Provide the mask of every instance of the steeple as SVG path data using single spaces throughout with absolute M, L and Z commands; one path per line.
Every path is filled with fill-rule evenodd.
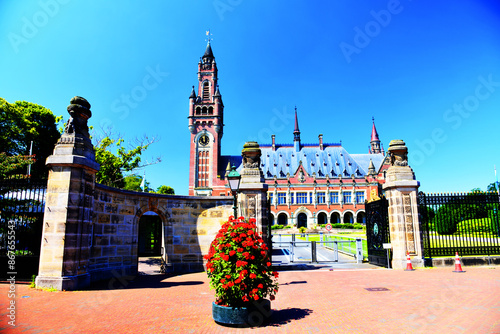
M 372 117 L 372 121 L 373 123 L 372 128 L 371 141 L 379 141 L 379 137 L 374 123 L 374 117 Z
M 301 144 L 300 141 L 300 132 L 298 124 L 297 109 L 297 107 L 295 107 L 295 125 L 293 133 L 294 135 L 294 146 L 296 151 L 299 151 L 300 149 Z
M 378 154 L 382 153 L 380 143 L 379 137 L 376 129 L 374 121 L 374 117 L 372 117 L 372 129 L 370 145 L 371 145 L 370 154 Z
M 202 58 L 204 63 L 209 60 L 210 60 L 210 63 L 214 58 L 214 56 L 211 48 L 210 41 L 208 41 L 207 45 L 206 50 Z

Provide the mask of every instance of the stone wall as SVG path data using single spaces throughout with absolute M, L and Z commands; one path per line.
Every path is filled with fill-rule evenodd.
M 232 199 L 227 197 L 194 197 L 141 193 L 121 190 L 96 184 L 91 232 L 91 246 L 89 262 L 89 271 L 92 281 L 111 278 L 117 275 L 137 275 L 138 259 L 138 239 L 140 218 L 145 212 L 152 211 L 159 215 L 162 222 L 162 255 L 167 265 L 167 270 L 180 273 L 200 271 L 204 270 L 203 265 L 203 255 L 207 254 L 209 246 L 223 222 L 227 221 L 228 216 L 232 214 Z

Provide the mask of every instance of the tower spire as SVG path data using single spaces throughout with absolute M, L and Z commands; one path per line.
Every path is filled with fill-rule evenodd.
M 378 154 L 382 153 L 381 150 L 380 141 L 378 133 L 376 129 L 374 121 L 374 117 L 372 117 L 372 129 L 370 145 L 371 146 L 370 153 L 373 154 Z
M 297 109 L 296 105 L 295 108 L 295 125 L 293 133 L 294 135 L 294 146 L 297 152 L 298 151 L 300 150 L 300 132 L 298 124 Z

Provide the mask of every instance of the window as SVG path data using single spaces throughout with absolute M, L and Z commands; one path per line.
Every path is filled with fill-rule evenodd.
M 356 202 L 359 203 L 364 203 L 365 199 L 364 193 L 363 191 L 360 191 L 356 192 Z
M 297 204 L 307 204 L 307 193 L 305 192 L 298 192 L 297 194 L 296 192 Z
M 286 193 L 278 193 L 278 204 L 286 204 Z
M 339 202 L 339 196 L 338 192 L 332 192 L 330 195 L 330 199 L 332 204 L 338 204 Z
M 203 87 L 203 99 L 209 99 L 209 84 L 208 82 L 204 82 Z
M 290 204 L 294 204 L 294 193 L 291 193 L 290 196 Z
M 309 193 L 309 203 L 312 204 L 313 202 L 313 194 L 311 193 Z
M 272 206 L 274 204 L 273 201 L 274 197 L 274 193 L 269 193 L 269 202 Z
M 323 192 L 319 192 L 317 193 L 318 199 L 318 204 L 325 204 L 325 193 Z
M 343 195 L 343 202 L 346 203 L 350 203 L 352 202 L 351 193 L 352 192 L 344 192 Z

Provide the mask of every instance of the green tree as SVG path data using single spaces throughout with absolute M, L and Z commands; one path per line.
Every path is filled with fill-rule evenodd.
M 33 164 L 31 170 L 32 177 L 46 177 L 48 171 L 45 165 L 45 161 L 48 156 L 52 154 L 54 146 L 60 136 L 57 126 L 62 119 L 62 116 L 57 117 L 48 109 L 40 105 L 24 101 L 17 101 L 13 104 L 9 103 L 4 99 L 0 97 L 0 150 L 6 153 L 6 156 L 18 156 L 22 155 L 26 156 L 29 154 L 31 142 L 33 142 L 32 152 L 36 159 L 29 159 Z M 23 157 L 17 162 L 26 161 Z M 23 171 L 15 170 L 18 173 L 24 173 Z
M 134 174 L 130 174 L 132 175 L 129 175 L 124 178 L 125 184 L 126 185 L 122 189 L 143 192 L 154 192 L 150 187 L 150 182 L 146 180 L 144 183 L 144 188 L 143 190 L 141 186 L 143 178 L 143 177 Z
M 23 170 L 24 172 L 26 167 L 34 162 L 34 156 L 27 156 L 23 155 L 9 156 L 4 152 L 0 152 L 0 181 L 8 177 L 25 177 L 25 174 L 13 174 L 14 172 Z
M 494 183 L 490 183 L 487 187 L 487 192 L 498 192 L 498 190 L 496 182 L 492 182 Z
M 128 149 L 124 145 L 125 141 L 121 138 L 114 139 L 110 133 L 105 133 L 104 138 L 95 140 L 94 146 L 96 154 L 96 160 L 101 166 L 96 175 L 96 182 L 110 186 L 123 189 L 126 185 L 124 174 L 133 172 L 136 169 L 161 162 L 161 158 L 157 157 L 150 163 L 142 163 L 142 154 L 149 146 L 157 141 L 156 138 L 150 139 L 146 136 Z M 134 180 L 132 177 L 129 181 L 131 188 Z
M 168 194 L 175 195 L 175 192 L 173 188 L 169 186 L 164 185 L 160 185 L 162 186 L 158 187 L 156 193 L 161 194 Z

